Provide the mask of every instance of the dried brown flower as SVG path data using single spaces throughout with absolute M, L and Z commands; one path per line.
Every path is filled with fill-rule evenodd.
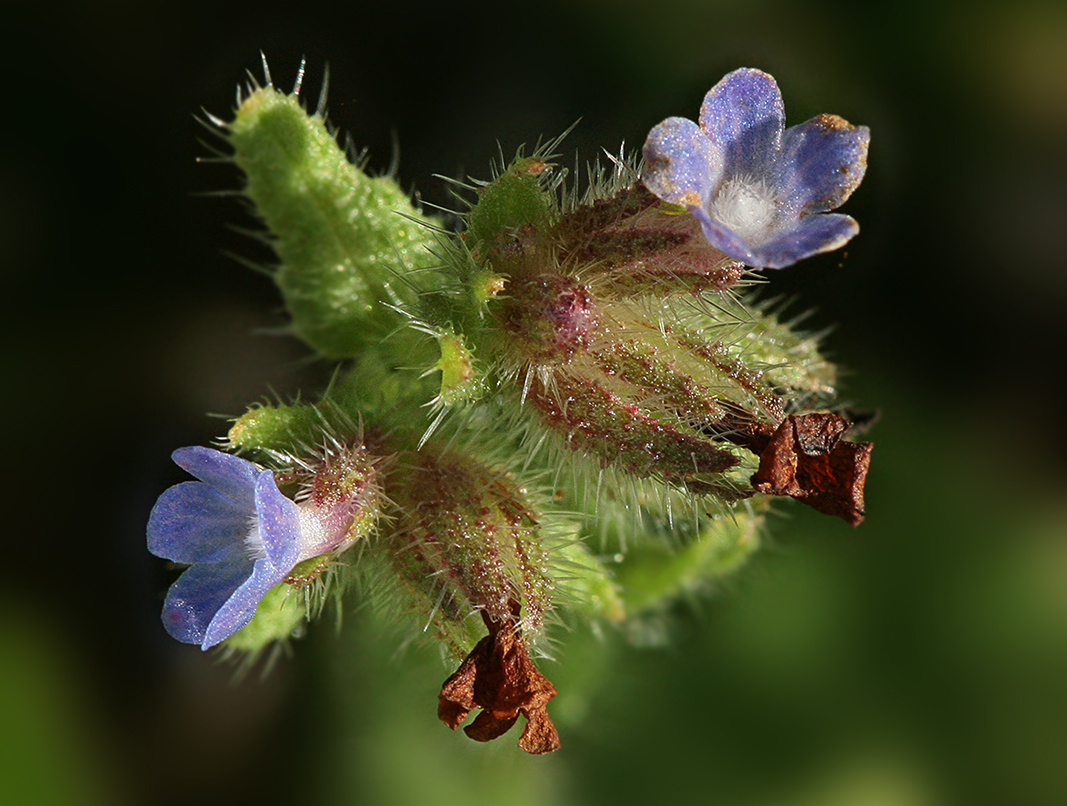
M 547 703 L 558 693 L 552 683 L 539 672 L 529 657 L 518 624 L 518 602 L 514 602 L 514 617 L 502 622 L 493 620 L 482 612 L 488 633 L 467 656 L 456 671 L 443 684 L 439 698 L 438 717 L 454 731 L 475 707 L 483 709 L 472 723 L 464 728 L 465 734 L 477 741 L 490 741 L 506 733 L 516 722 L 520 714 L 526 717 L 527 723 L 518 743 L 520 748 L 531 754 L 541 754 L 554 751 L 560 747 L 559 736 L 546 708 Z
M 853 526 L 859 525 L 864 519 L 864 485 L 874 444 L 850 442 L 841 438 L 851 426 L 850 420 L 838 414 L 825 412 L 790 416 L 782 422 L 760 454 L 760 467 L 751 479 L 752 487 L 762 493 L 792 497 L 824 513 L 841 517 Z

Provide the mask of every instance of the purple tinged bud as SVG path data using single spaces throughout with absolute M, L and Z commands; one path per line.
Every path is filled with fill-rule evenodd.
M 553 588 L 539 520 L 522 488 L 505 472 L 463 454 L 425 446 L 419 453 L 400 458 L 390 473 L 390 493 L 398 513 L 388 545 L 390 561 L 406 584 L 408 605 L 426 618 L 452 653 L 464 658 L 455 673 L 444 682 L 439 696 L 438 717 L 454 730 L 475 710 L 481 711 L 463 730 L 475 741 L 490 741 L 506 733 L 521 716 L 527 720 L 518 745 L 527 752 L 541 755 L 559 748 L 559 737 L 546 708 L 557 689 L 540 673 L 529 656 L 527 638 L 541 631 Z M 487 631 L 480 640 L 472 640 L 471 627 Z
M 551 605 L 552 585 L 538 519 L 523 489 L 505 472 L 458 453 L 438 453 L 428 446 L 398 462 L 390 472 L 390 496 L 399 511 L 390 540 L 391 560 L 409 587 L 416 608 L 426 607 L 441 636 L 458 655 L 471 649 L 455 638 L 456 628 L 476 610 L 495 624 L 515 623 L 527 632 L 540 632 L 544 614 Z M 522 610 L 516 622 L 515 608 Z
M 503 325 L 521 345 L 522 351 L 533 360 L 548 363 L 565 363 L 578 351 L 588 347 L 600 318 L 595 304 L 587 288 L 573 279 L 553 274 L 541 274 L 529 278 L 519 277 L 508 286 L 509 298 L 505 301 L 501 315 Z

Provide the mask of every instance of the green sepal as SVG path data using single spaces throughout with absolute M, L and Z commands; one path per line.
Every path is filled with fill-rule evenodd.
M 560 580 L 560 606 L 568 611 L 589 620 L 602 620 L 610 622 L 621 622 L 626 616 L 625 604 L 617 584 L 603 561 L 592 553 L 582 541 L 576 541 L 559 547 L 554 558 Z
M 299 587 L 283 582 L 275 586 L 260 600 L 253 618 L 247 625 L 225 641 L 224 646 L 236 650 L 246 652 L 256 652 L 264 649 L 273 642 L 289 639 L 306 618 L 305 597 Z
M 523 157 L 519 156 L 507 169 L 479 191 L 478 201 L 468 214 L 468 234 L 474 241 L 491 246 L 499 235 L 512 232 L 523 226 L 531 226 L 539 231 L 545 231 L 551 226 L 558 214 L 556 201 L 553 195 L 544 189 L 542 177 L 548 166 L 539 157 Z
M 273 245 L 281 261 L 274 275 L 291 317 L 293 332 L 325 356 L 340 358 L 356 356 L 369 343 L 377 342 L 402 321 L 390 306 L 411 303 L 415 294 L 404 275 L 437 262 L 430 252 L 434 238 L 425 218 L 390 176 L 370 177 L 347 159 L 321 115 L 309 115 L 297 97 L 266 87 L 253 91 L 241 104 L 228 130 L 236 164 L 246 173 L 245 191 L 274 236 Z
M 763 516 L 739 507 L 731 514 L 725 514 L 707 520 L 696 536 L 681 544 L 672 544 L 668 541 L 642 541 L 627 552 L 615 568 L 615 576 L 629 615 L 638 615 L 668 605 L 678 598 L 696 593 L 737 570 L 760 545 L 759 532 Z
M 444 652 L 450 659 L 463 658 L 485 634 L 484 623 L 476 612 L 468 610 L 464 616 L 440 617 L 438 611 L 441 605 L 438 592 L 412 578 L 397 575 L 395 550 L 388 540 L 372 540 L 364 548 L 357 563 L 350 565 L 348 569 L 354 587 L 381 623 L 401 632 L 417 630 L 416 634 L 436 639 Z
M 234 422 L 227 435 L 231 446 L 240 451 L 271 454 L 297 454 L 306 453 L 309 447 L 318 445 L 322 440 L 322 435 L 328 414 L 328 408 L 322 405 L 316 406 L 304 404 L 284 405 L 272 405 L 262 404 L 254 406 Z
M 468 346 L 462 335 L 448 332 L 439 335 L 437 339 L 442 356 L 435 366 L 441 373 L 440 402 L 449 407 L 481 398 L 488 390 L 483 373 L 478 370 L 473 350 Z

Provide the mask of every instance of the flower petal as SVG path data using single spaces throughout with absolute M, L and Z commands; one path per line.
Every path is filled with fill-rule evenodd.
M 684 118 L 674 117 L 665 120 L 652 129 L 643 148 L 645 164 L 641 179 L 651 192 L 664 201 L 685 206 L 706 204 L 718 184 L 722 174 L 722 159 L 714 145 L 694 122 Z
M 839 248 L 859 232 L 859 227 L 856 221 L 847 215 L 828 213 L 802 216 L 792 228 L 762 244 L 755 250 L 753 266 L 763 268 L 782 268 L 812 255 Z
M 172 454 L 173 461 L 194 476 L 251 509 L 253 505 L 253 496 L 256 477 L 261 471 L 256 465 L 239 457 L 216 450 L 200 446 L 178 448 Z
M 255 560 L 250 576 L 221 604 L 204 633 L 201 645 L 202 649 L 206 650 L 226 639 L 248 624 L 254 616 L 258 604 L 271 588 L 283 581 L 293 566 L 279 568 L 266 559 Z
M 295 503 L 280 493 L 273 475 L 270 471 L 262 471 L 256 480 L 255 491 L 255 503 L 259 532 L 268 560 L 276 566 L 284 568 L 284 573 L 288 573 L 296 563 L 303 547 L 299 514 L 299 509 Z
M 156 556 L 180 563 L 222 563 L 239 553 L 244 557 L 244 537 L 251 528 L 252 508 L 244 506 L 211 486 L 200 482 L 184 482 L 169 488 L 157 500 L 151 512 L 147 529 L 148 550 Z
M 178 641 L 193 644 L 202 644 L 208 627 L 220 609 L 253 572 L 253 561 L 240 557 L 225 563 L 195 565 L 185 571 L 170 588 L 165 599 L 162 615 L 162 621 L 168 633 Z
M 755 256 L 743 239 L 723 224 L 711 218 L 703 208 L 690 205 L 689 210 L 698 221 L 708 242 L 713 246 L 735 260 L 741 261 L 751 266 L 759 266 L 755 262 Z
M 853 126 L 839 116 L 823 114 L 788 129 L 784 134 L 778 174 L 774 182 L 780 189 L 780 202 L 784 208 L 795 215 L 824 212 L 839 207 L 859 185 L 865 174 L 870 133 L 866 126 Z
M 781 142 L 785 118 L 782 96 L 773 77 L 759 70 L 742 68 L 729 73 L 706 94 L 700 113 L 700 125 L 709 139 L 717 145 L 723 155 L 725 178 L 740 176 L 761 179 L 772 164 Z

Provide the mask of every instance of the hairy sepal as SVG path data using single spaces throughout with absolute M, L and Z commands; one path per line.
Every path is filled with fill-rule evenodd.
M 377 343 L 402 321 L 391 306 L 410 304 L 414 297 L 409 274 L 437 262 L 431 253 L 434 238 L 427 220 L 390 176 L 372 177 L 350 162 L 321 115 L 307 113 L 297 96 L 284 94 L 269 86 L 255 89 L 244 98 L 227 130 L 235 161 L 247 177 L 244 189 L 273 236 L 272 244 L 280 260 L 274 277 L 284 297 L 293 332 L 323 355 L 339 358 L 357 356 L 367 344 Z
M 473 613 L 498 624 L 511 623 L 533 638 L 541 632 L 554 595 L 549 543 L 543 532 L 541 517 L 525 492 L 505 470 L 474 459 L 468 455 L 427 445 L 418 453 L 399 457 L 391 476 L 389 494 L 394 506 L 387 542 L 374 548 L 385 549 L 408 602 L 407 609 L 442 638 L 454 653 L 470 652 L 472 646 L 456 645 L 457 636 L 468 636 Z

